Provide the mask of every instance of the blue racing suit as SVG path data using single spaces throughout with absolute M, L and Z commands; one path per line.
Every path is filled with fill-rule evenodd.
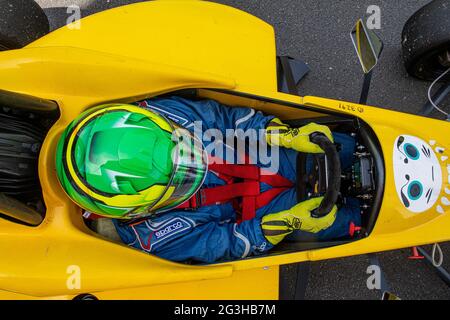
M 221 260 L 231 260 L 264 253 L 273 247 L 265 238 L 260 227 L 261 219 L 264 215 L 289 209 L 297 204 L 295 186 L 277 196 L 267 205 L 258 209 L 254 219 L 236 223 L 236 211 L 230 203 L 200 207 L 196 211 L 175 209 L 161 215 L 148 218 L 135 223 L 129 223 L 118 220 L 114 221 L 117 230 L 124 243 L 149 253 L 174 261 L 188 261 L 210 263 Z M 221 134 L 225 141 L 233 141 L 233 138 L 240 139 L 248 129 L 253 129 L 262 134 L 255 134 L 249 139 L 265 140 L 264 131 L 268 123 L 274 118 L 249 108 L 226 107 L 213 100 L 192 101 L 179 97 L 172 97 L 141 101 L 139 105 L 163 115 L 187 129 L 193 131 L 203 142 L 208 153 L 214 153 L 222 149 L 222 156 L 227 155 L 228 162 L 230 155 L 236 159 L 240 156 L 232 144 L 224 143 L 218 147 L 219 141 L 211 138 L 211 128 L 216 138 Z M 300 238 L 307 240 L 329 240 L 348 236 L 350 222 L 360 225 L 359 207 L 346 206 L 338 211 L 335 223 L 329 228 L 313 235 L 300 231 Z M 273 162 L 264 161 L 264 165 L 256 156 L 256 164 L 269 170 L 275 167 L 277 173 L 295 183 L 296 177 L 296 164 L 297 152 L 291 149 L 279 148 L 276 167 Z M 341 144 L 341 160 L 344 165 L 351 165 L 355 141 L 347 135 L 334 133 L 335 141 Z M 208 172 L 202 187 L 210 188 L 226 184 L 213 172 Z M 262 192 L 271 187 L 262 183 L 260 187 Z M 256 148 L 248 148 L 246 152 L 251 153 Z M 197 133 L 199 127 L 202 132 Z

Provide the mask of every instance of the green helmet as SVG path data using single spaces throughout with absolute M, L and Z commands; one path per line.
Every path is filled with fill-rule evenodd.
M 75 119 L 64 131 L 59 141 L 56 154 L 57 175 L 62 186 L 70 198 L 85 210 L 103 216 L 118 218 L 134 218 L 163 212 L 176 207 L 186 201 L 198 191 L 204 180 L 207 170 L 207 157 L 202 144 L 194 135 L 162 116 L 146 109 L 130 105 L 117 104 L 102 106 L 88 110 Z

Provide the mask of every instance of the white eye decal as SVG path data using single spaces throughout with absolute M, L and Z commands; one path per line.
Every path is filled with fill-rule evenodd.
M 394 156 L 393 160 L 394 168 L 394 174 L 396 189 L 399 197 L 404 206 L 410 211 L 417 213 L 423 212 L 431 208 L 436 202 L 440 193 L 442 185 L 442 171 L 437 157 L 432 148 L 423 140 L 414 136 L 402 135 L 397 138 L 394 145 Z

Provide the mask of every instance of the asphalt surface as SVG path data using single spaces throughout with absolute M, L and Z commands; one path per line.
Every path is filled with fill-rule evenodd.
M 409 77 L 403 67 L 400 51 L 400 37 L 403 26 L 407 19 L 418 9 L 430 0 L 404 0 L 400 1 L 378 0 L 342 0 L 338 1 L 296 0 L 262 0 L 256 1 L 220 0 L 215 1 L 241 9 L 261 18 L 274 26 L 277 36 L 277 50 L 279 55 L 288 55 L 302 60 L 308 63 L 312 70 L 299 87 L 301 95 L 315 95 L 351 101 L 358 101 L 362 81 L 362 74 L 349 37 L 349 32 L 357 19 L 367 17 L 366 11 L 369 5 L 377 4 L 381 10 L 381 29 L 376 32 L 385 42 L 384 52 L 375 72 L 368 104 L 406 112 L 417 113 L 425 102 L 429 83 L 419 81 Z M 366 285 L 368 275 L 366 271 L 369 264 L 367 256 L 353 257 L 312 263 L 309 285 L 306 292 L 306 299 L 379 299 L 381 293 L 376 290 L 369 290 Z M 410 250 L 398 250 L 379 254 L 382 267 L 392 291 L 403 299 L 450 299 L 450 290 L 423 260 L 408 260 Z M 53 29 L 64 25 L 67 19 L 67 6 L 75 4 L 81 7 L 83 16 L 117 6 L 141 1 L 136 0 L 35 0 L 45 9 Z M 450 271 L 450 244 L 443 244 L 444 266 Z M 286 267 L 288 274 L 292 268 Z M 450 99 L 443 103 L 449 105 Z

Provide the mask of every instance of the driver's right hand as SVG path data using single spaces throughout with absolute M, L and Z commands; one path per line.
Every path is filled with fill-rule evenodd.
M 317 233 L 330 227 L 336 219 L 337 208 L 335 205 L 329 214 L 320 218 L 315 218 L 311 216 L 311 212 L 321 204 L 323 197 L 318 197 L 307 200 L 296 205 L 290 209 L 277 213 L 265 215 L 262 219 L 261 226 L 264 236 L 271 244 L 275 245 L 282 241 L 284 238 L 295 230 L 300 230 L 312 233 Z

